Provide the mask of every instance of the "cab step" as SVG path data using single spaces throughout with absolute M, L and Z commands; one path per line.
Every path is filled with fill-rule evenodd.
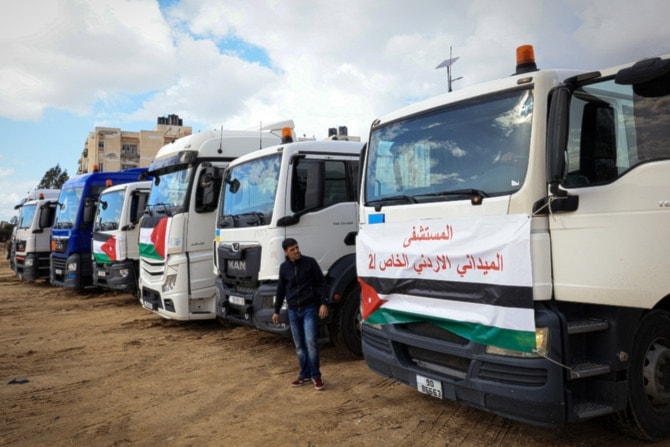
M 568 334 L 571 335 L 587 333 L 607 330 L 609 328 L 609 324 L 607 320 L 597 319 L 584 319 L 580 320 L 569 321 L 567 324 Z
M 605 404 L 593 401 L 579 401 L 575 402 L 573 410 L 577 418 L 581 421 L 585 420 L 610 414 L 614 412 L 614 408 L 610 405 Z
M 570 379 L 573 380 L 596 376 L 606 374 L 611 371 L 611 367 L 607 364 L 603 364 L 590 362 L 586 362 L 582 363 L 574 364 L 570 366 Z

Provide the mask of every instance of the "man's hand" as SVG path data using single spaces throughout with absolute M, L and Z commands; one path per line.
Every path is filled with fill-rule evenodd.
M 321 304 L 320 308 L 319 309 L 319 318 L 321 319 L 325 319 L 328 315 L 328 306 L 325 304 Z
M 277 313 L 273 313 L 272 318 L 272 322 L 276 325 L 280 324 L 279 323 L 279 314 Z

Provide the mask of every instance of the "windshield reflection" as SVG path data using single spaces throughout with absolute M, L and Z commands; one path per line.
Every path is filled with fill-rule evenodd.
M 22 213 L 21 220 L 17 225 L 18 229 L 30 229 L 36 211 L 36 207 L 35 203 L 30 205 L 23 205 L 22 209 Z
M 151 211 L 170 214 L 186 209 L 188 197 L 189 186 L 194 172 L 194 168 L 190 167 L 184 169 L 170 172 L 165 174 L 154 173 L 155 179 L 149 196 L 147 206 Z
M 278 183 L 281 161 L 281 155 L 272 155 L 235 166 L 229 169 L 219 208 L 219 224 L 225 226 L 233 225 L 240 226 L 266 224 L 271 220 Z M 249 219 L 238 220 L 239 216 L 249 216 Z
M 117 230 L 120 225 L 121 215 L 123 207 L 124 195 L 124 190 L 120 190 L 101 195 L 99 200 L 97 213 L 94 228 L 95 231 L 106 231 Z
M 475 192 L 487 196 L 509 194 L 519 189 L 523 184 L 527 170 L 533 107 L 533 98 L 530 90 L 518 90 L 499 95 L 444 108 L 396 122 L 373 130 L 369 146 L 366 175 L 366 202 L 397 201 L 404 203 L 443 200 L 459 192 Z
M 59 197 L 59 205 L 56 209 L 56 214 L 54 228 L 61 229 L 69 229 L 74 228 L 83 191 L 83 187 L 63 189 Z

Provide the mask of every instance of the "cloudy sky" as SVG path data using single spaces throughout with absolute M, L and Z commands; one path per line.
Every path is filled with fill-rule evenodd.
M 539 68 L 597 69 L 670 52 L 670 2 L 661 0 L 338 0 L 22 0 L 5 9 L 0 18 L 0 193 L 0 221 L 10 219 L 20 198 L 37 185 L 46 171 L 57 164 L 74 176 L 88 132 L 101 125 L 132 131 L 154 129 L 157 117 L 178 114 L 195 131 L 214 128 L 244 129 L 279 120 L 294 119 L 297 134 L 324 138 L 329 127 L 347 125 L 351 134 L 367 139 L 368 127 L 375 118 L 414 101 L 447 91 L 446 70 L 434 68 L 452 53 L 460 58 L 453 65 L 453 89 L 509 75 L 514 69 L 515 48 L 522 44 L 533 44 Z

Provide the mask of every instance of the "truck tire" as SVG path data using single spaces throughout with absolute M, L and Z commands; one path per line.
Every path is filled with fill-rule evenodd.
M 641 320 L 635 337 L 628 378 L 628 406 L 626 410 L 618 414 L 617 419 L 622 430 L 636 437 L 654 441 L 670 437 L 670 313 L 660 310 L 655 310 L 650 312 Z
M 348 290 L 344 296 L 343 300 L 338 309 L 337 315 L 333 322 L 335 327 L 333 329 L 334 334 L 333 341 L 336 346 L 341 350 L 345 350 L 357 357 L 362 357 L 361 334 L 362 315 L 360 309 L 360 286 L 357 284 Z

